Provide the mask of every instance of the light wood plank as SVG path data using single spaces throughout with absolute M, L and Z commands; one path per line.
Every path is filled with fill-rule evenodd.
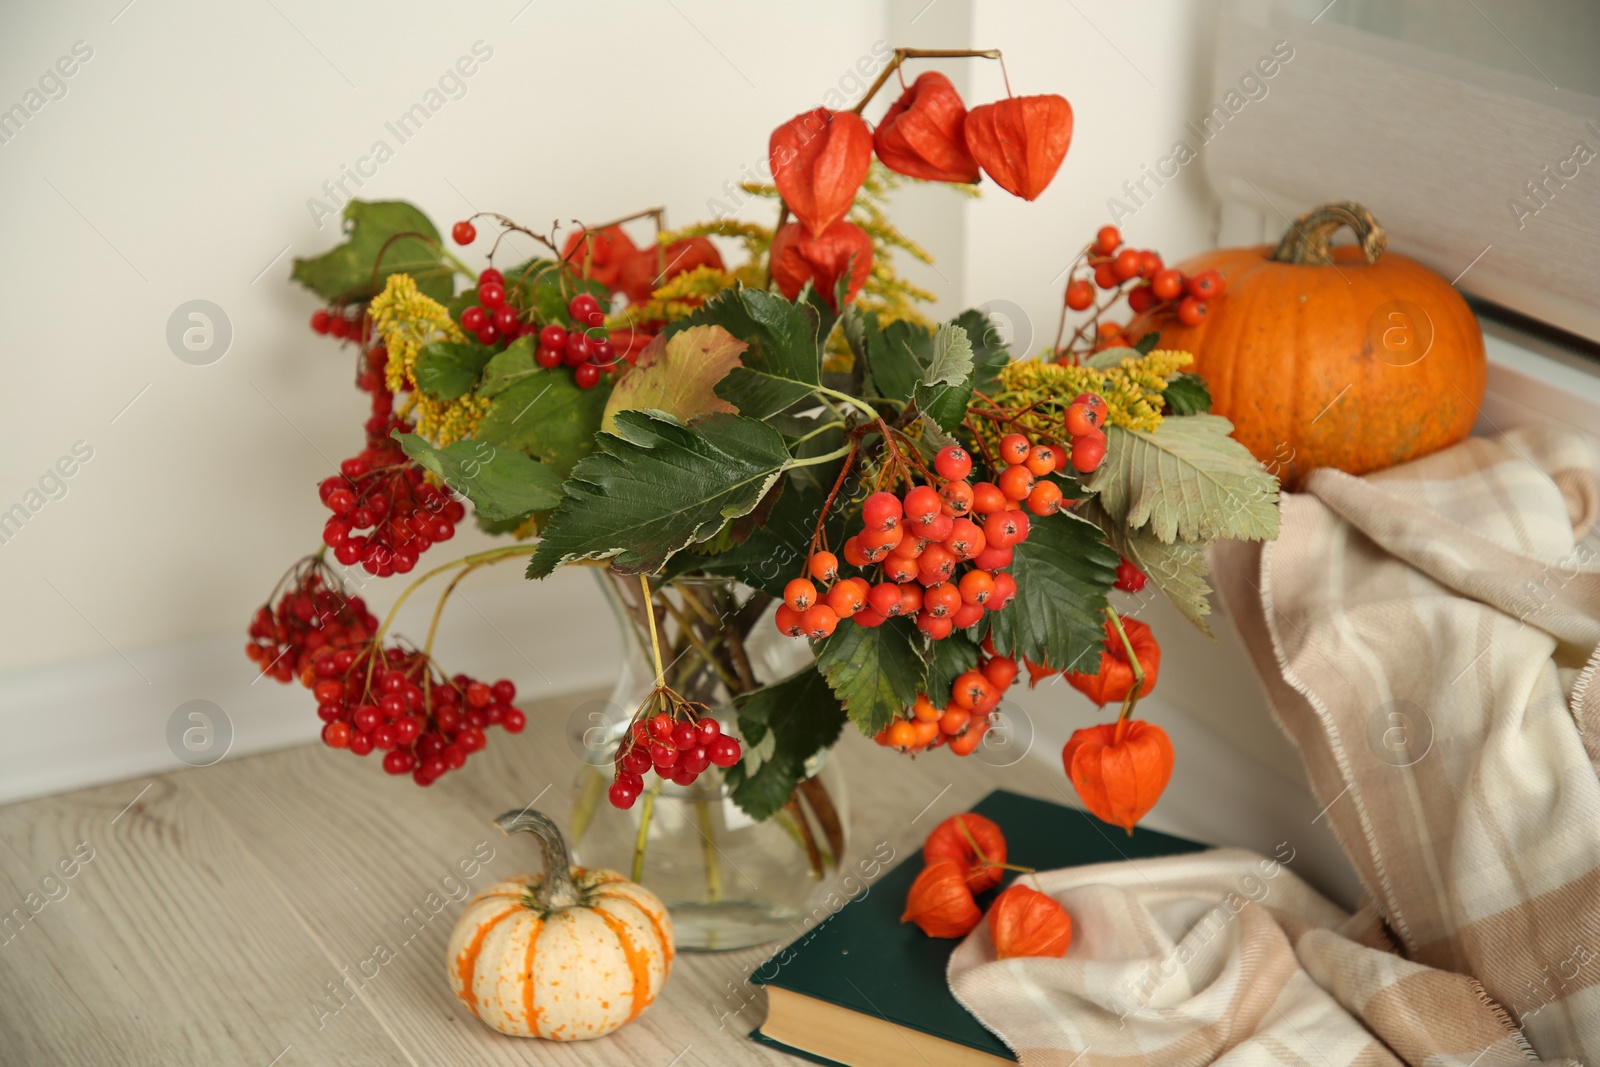
M 23 926 L 7 928 L 0 959 L 0 1062 L 25 1064 L 268 1064 L 277 1058 L 277 1067 L 314 1063 L 391 1066 L 408 1062 L 367 1006 L 347 1009 L 341 1029 L 319 1029 L 307 1003 L 320 982 L 338 977 L 329 960 L 283 899 L 262 879 L 262 867 L 189 785 L 201 771 L 179 773 L 0 808 L 0 899 L 7 908 L 57 896 Z
M 313 1051 L 297 1062 L 300 1044 L 281 1062 L 456 1064 L 799 1064 L 744 1037 L 765 1015 L 765 997 L 747 978 L 776 946 L 726 953 L 680 955 L 662 997 L 640 1019 L 603 1040 L 566 1044 L 510 1039 L 494 1033 L 473 1019 L 448 991 L 443 954 L 450 927 L 463 906 L 456 898 L 510 872 L 538 867 L 532 843 L 504 838 L 488 821 L 502 811 L 533 802 L 565 825 L 579 761 L 564 739 L 570 712 L 596 694 L 581 693 L 528 706 L 529 729 L 518 737 L 493 731 L 489 748 L 427 790 L 383 773 L 378 763 L 312 745 L 179 773 L 162 780 L 163 804 L 185 814 L 154 819 L 138 811 L 142 836 L 105 895 L 110 899 L 130 881 L 149 902 L 136 920 L 109 921 L 104 929 L 66 924 L 44 952 L 65 983 L 87 983 L 94 1004 L 119 1003 L 98 986 L 138 972 L 141 995 L 159 1003 L 158 1017 L 183 1016 L 182 1027 L 126 1027 L 106 1037 L 138 1049 L 136 1062 L 193 1063 L 253 1062 L 239 1051 L 255 1035 L 227 1013 L 193 1012 L 165 973 L 193 975 L 230 998 L 234 971 L 250 958 L 232 947 L 233 930 L 190 920 L 250 911 L 249 937 L 276 944 L 282 965 L 263 975 L 251 999 L 273 1027 L 295 1023 Z M 1047 767 L 1027 760 L 1001 770 L 939 751 L 914 760 L 896 757 L 852 733 L 838 746 L 850 797 L 850 845 L 843 868 L 818 889 L 819 918 L 857 883 L 844 881 L 868 855 L 907 857 L 940 819 L 967 807 L 996 785 L 1060 799 Z M 0 829 L 43 823 L 57 828 L 28 847 L 28 855 L 55 855 L 74 825 L 109 816 L 100 790 L 0 809 Z M 38 1016 L 42 995 L 23 978 L 9 984 L 0 969 L 0 1001 L 13 1001 L 12 984 L 27 994 L 14 1005 L 0 1002 L 0 1021 L 41 1053 L 23 1062 L 62 1062 L 58 1050 L 94 1048 L 99 1035 L 85 1032 L 70 1047 L 42 1018 L 62 1019 L 63 1006 Z M 345 1009 L 321 1017 L 312 1004 L 346 969 L 360 992 Z M 105 942 L 124 923 L 143 934 L 110 964 Z M 0 853 L 0 877 L 32 870 Z M 173 896 L 173 883 L 202 895 L 204 906 Z M 112 872 L 98 854 L 79 879 Z M 83 1062 L 118 1062 L 103 1050 Z M 195 882 L 190 869 L 199 863 L 208 880 Z M 138 790 L 108 786 L 118 798 Z

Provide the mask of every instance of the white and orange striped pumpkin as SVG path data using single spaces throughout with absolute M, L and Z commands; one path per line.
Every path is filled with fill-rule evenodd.
M 601 1037 L 631 1021 L 655 999 L 668 977 L 675 949 L 671 924 L 666 908 L 654 894 L 611 870 L 570 868 L 567 847 L 554 823 L 540 812 L 514 811 L 495 820 L 506 833 L 529 831 L 538 837 L 546 866 L 543 875 L 517 875 L 492 885 L 472 899 L 454 927 L 448 946 L 448 969 L 454 993 L 485 1024 L 505 1034 L 565 1041 Z

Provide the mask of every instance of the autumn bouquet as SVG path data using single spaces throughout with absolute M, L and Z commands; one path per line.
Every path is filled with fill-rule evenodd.
M 1057 672 L 1097 702 L 1121 706 L 1115 722 L 1076 733 L 1062 756 L 1087 808 L 1128 827 L 1154 804 L 1171 771 L 1171 747 L 1160 727 L 1132 715 L 1157 678 L 1158 648 L 1146 625 L 1115 610 L 1108 594 L 1152 585 L 1204 629 L 1207 542 L 1275 534 L 1277 485 L 1214 415 L 1187 353 L 1160 350 L 1153 336 L 1127 348 L 1109 313 L 1168 304 L 1193 317 L 1221 295 L 1221 278 L 1184 276 L 1107 227 L 1084 247 L 1068 276 L 1057 342 L 1041 353 L 1013 352 L 980 310 L 933 323 L 922 310 L 931 298 L 896 273 L 895 256 L 927 257 L 887 216 L 888 195 L 903 181 L 944 182 L 970 193 L 983 179 L 1030 201 L 1054 178 L 1070 143 L 1073 111 L 1060 95 L 1014 96 L 968 109 L 942 74 L 921 73 L 871 126 L 862 114 L 888 77 L 911 59 L 951 55 L 902 49 L 854 111 L 812 110 L 779 125 L 770 138 L 771 184 L 744 187 L 777 202 L 773 226 L 723 219 L 669 230 L 659 209 L 597 225 L 540 231 L 488 213 L 454 223 L 453 244 L 488 250 L 488 269 L 469 268 L 422 213 L 406 203 L 349 203 L 341 245 L 295 264 L 294 278 L 325 301 L 311 327 L 356 349 L 356 383 L 370 398 L 365 447 L 322 482 L 323 548 L 295 567 L 250 625 L 250 654 L 265 674 L 312 689 L 328 746 L 381 757 L 385 770 L 427 786 L 484 746 L 488 728 L 522 729 L 513 684 L 444 673 L 430 653 L 445 600 L 467 572 L 517 558 L 537 580 L 564 566 L 597 566 L 625 584 L 654 651 L 655 685 L 615 750 L 608 799 L 622 809 L 719 766 L 737 804 L 756 820 L 804 805 L 826 828 L 827 802 L 807 786 L 807 761 L 850 725 L 904 756 L 977 749 L 1021 667 L 1034 679 Z M 424 643 L 404 641 L 345 589 L 338 567 L 405 576 L 468 516 L 509 543 L 427 569 L 397 599 L 449 573 Z M 787 678 L 758 681 L 744 645 L 757 625 L 809 643 L 814 659 Z M 703 692 L 682 692 L 668 666 L 691 652 L 712 669 Z M 519 242 L 542 251 L 513 265 L 504 254 Z

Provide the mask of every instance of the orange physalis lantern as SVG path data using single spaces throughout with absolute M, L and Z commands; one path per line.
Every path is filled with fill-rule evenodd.
M 954 816 L 944 821 L 930 833 L 924 845 L 923 856 L 926 864 L 941 859 L 953 860 L 963 869 L 968 887 L 974 893 L 982 892 L 998 884 L 1002 880 L 1007 854 L 1006 841 L 998 825 L 981 815 L 968 813 Z
M 1097 725 L 1076 731 L 1062 749 L 1064 767 L 1086 809 L 1100 819 L 1131 832 L 1134 825 L 1153 808 L 1171 777 L 1175 757 L 1169 738 L 1160 727 L 1142 720 L 1121 719 L 1116 722 Z
M 1113 624 L 1108 620 L 1104 627 L 1106 639 L 1096 673 L 1064 672 L 1066 681 L 1098 704 L 1123 701 L 1133 686 L 1133 668 L 1125 647 Z M 1121 619 L 1130 644 L 1145 675 L 1144 682 L 1137 695 L 1142 698 L 1150 693 L 1156 685 L 1160 663 L 1160 648 L 1148 625 L 1134 619 Z
M 1072 936 L 1072 921 L 1064 908 L 1051 897 L 1019 882 L 1002 892 L 991 907 L 987 921 L 998 959 L 1021 957 L 1061 957 L 1068 951 Z
M 863 119 L 853 113 L 817 108 L 792 119 L 775 129 L 769 141 L 769 155 L 775 186 L 789 208 L 815 239 L 846 216 L 870 166 L 873 147 L 872 135 Z
M 979 165 L 966 145 L 964 132 L 967 110 L 951 82 L 942 72 L 930 71 L 921 74 L 890 108 L 874 132 L 873 143 L 879 159 L 891 169 L 911 177 L 926 180 L 968 183 L 976 182 L 980 175 Z
M 563 258 L 577 273 L 584 272 L 586 251 L 578 247 L 588 234 L 591 245 L 588 251 L 588 277 L 610 289 L 617 287 L 624 264 L 638 253 L 638 249 L 620 226 L 612 226 L 599 230 L 579 230 L 568 237 L 563 249 Z
M 725 266 L 721 255 L 709 238 L 702 236 L 694 236 L 668 244 L 659 254 L 654 246 L 641 249 L 622 265 L 616 287 L 627 294 L 631 303 L 640 304 L 647 302 L 655 290 L 679 275 L 707 265 L 721 270 Z
M 949 858 L 931 862 L 918 876 L 908 893 L 907 904 L 901 920 L 914 922 L 929 937 L 952 938 L 963 937 L 977 925 L 982 916 L 969 888 L 962 867 Z
M 870 274 L 873 258 L 872 240 L 864 231 L 849 222 L 836 221 L 818 238 L 809 237 L 800 223 L 789 223 L 779 230 L 772 243 L 770 257 L 772 279 L 786 299 L 795 300 L 807 281 L 811 281 L 830 306 L 834 305 L 836 284 L 848 272 L 845 300 L 850 302 L 860 291 Z
M 966 145 L 985 173 L 1006 190 L 1026 200 L 1034 200 L 1049 184 L 1064 158 L 1070 143 L 1073 125 L 1072 109 L 1066 98 L 1053 94 L 1011 98 L 973 108 L 968 112 L 964 127 Z

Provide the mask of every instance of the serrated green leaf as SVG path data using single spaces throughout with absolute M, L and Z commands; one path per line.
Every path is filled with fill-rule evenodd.
M 676 333 L 669 338 L 659 336 L 640 353 L 637 363 L 614 388 L 605 410 L 602 428 L 609 431 L 618 410 L 660 410 L 684 422 L 712 412 L 735 413 L 734 406 L 716 395 L 715 386 L 733 369 L 740 365 L 740 356 L 748 347 L 720 326 L 696 326 Z
M 866 353 L 867 393 L 898 403 L 909 403 L 912 394 L 923 375 L 923 354 L 930 355 L 934 336 L 920 326 L 902 319 L 878 329 L 878 315 L 868 312 L 861 317 L 861 340 Z
M 420 388 L 441 400 L 454 400 L 473 390 L 485 366 L 496 354 L 490 347 L 470 342 L 434 342 L 427 345 L 419 352 L 412 372 Z M 517 339 L 501 356 L 520 346 L 527 348 L 530 362 L 532 357 L 532 337 Z
M 913 703 L 925 679 L 926 669 L 920 649 L 923 639 L 908 620 L 894 618 L 875 628 L 841 623 L 832 636 L 817 645 L 817 665 L 853 723 L 864 734 L 871 737 L 890 722 L 891 718 Z
M 819 347 L 824 346 L 835 325 L 839 319 L 839 313 L 834 309 L 847 307 L 846 298 L 848 291 L 848 272 L 844 272 L 836 281 L 831 304 L 812 282 L 807 282 L 805 287 L 799 295 L 799 302 L 806 303 L 817 312 L 818 318 L 817 339 Z
M 590 390 L 579 389 L 570 374 L 551 372 L 530 363 L 527 376 L 518 376 L 519 358 L 500 365 L 493 359 L 485 369 L 485 382 L 480 387 L 480 396 L 491 380 L 500 383 L 494 394 L 494 402 L 474 433 L 475 439 L 524 451 L 566 476 L 577 462 L 592 451 L 611 385 L 605 380 Z M 511 356 L 510 348 L 496 359 Z
M 771 752 L 752 770 L 750 755 L 727 772 L 732 798 L 749 816 L 760 821 L 773 815 L 787 802 L 804 775 L 806 761 L 817 752 L 832 745 L 840 736 L 846 717 L 838 701 L 814 665 L 808 665 L 788 678 L 735 699 L 741 736 L 750 751 L 771 736 Z
M 1144 335 L 1135 342 L 1133 347 L 1138 353 L 1146 355 L 1155 349 L 1159 342 L 1160 336 L 1159 332 L 1151 332 Z
M 789 471 L 783 480 L 788 483 L 765 522 L 751 532 L 747 540 L 713 557 L 692 558 L 682 553 L 668 565 L 667 575 L 694 570 L 731 577 L 779 599 L 786 583 L 802 570 L 822 503 L 842 460 L 835 464 L 819 465 Z M 824 528 L 829 544 L 840 544 L 845 536 L 846 508 L 837 502 Z M 805 477 L 820 471 L 826 472 L 826 480 Z
M 1168 383 L 1162 398 L 1171 415 L 1184 416 L 1209 413 L 1212 405 L 1212 399 L 1206 382 L 1198 375 L 1186 372 L 1175 375 Z
M 953 323 L 944 323 L 937 328 L 923 377 L 913 388 L 912 401 L 927 418 L 944 430 L 951 431 L 963 421 L 972 394 L 973 350 L 965 329 Z
M 961 384 L 970 378 L 974 366 L 973 347 L 965 329 L 955 323 L 943 323 L 938 326 L 933 337 L 931 355 L 921 383 L 927 387 Z
M 979 646 L 971 640 L 964 631 L 955 631 L 942 640 L 932 642 L 927 659 L 927 675 L 921 690 L 935 704 L 941 707 L 950 699 L 951 686 L 958 675 L 976 668 L 979 656 Z
M 1211 611 L 1208 595 L 1211 591 L 1208 581 L 1209 569 L 1203 549 L 1187 542 L 1164 543 L 1146 530 L 1131 530 L 1124 523 L 1108 514 L 1093 496 L 1074 509 L 1102 530 L 1112 547 L 1137 568 L 1144 572 L 1154 587 L 1200 630 L 1211 637 L 1211 632 L 1205 620 Z
M 726 290 L 706 302 L 700 309 L 664 330 L 669 337 L 694 326 L 717 325 L 749 346 L 741 358 L 742 366 L 733 369 L 715 388 L 718 396 L 736 406 L 742 415 L 760 420 L 783 411 L 811 394 L 820 383 L 822 355 L 818 334 L 819 312 L 808 304 L 794 304 L 773 293 L 743 288 Z
M 994 323 L 986 313 L 976 307 L 964 311 L 951 321 L 965 330 L 973 349 L 973 388 L 988 393 L 1000 371 L 1010 362 L 1009 345 L 1004 339 L 1004 331 Z
M 1019 590 L 1012 605 L 986 616 L 992 641 L 1001 654 L 1024 657 L 1035 663 L 1065 670 L 1096 662 L 1103 642 L 1104 611 L 1119 559 L 1095 525 L 1067 511 L 1033 521 L 1028 539 L 1015 547 L 1011 571 Z
M 343 209 L 345 241 L 321 256 L 294 259 L 291 277 L 332 304 L 369 299 L 382 291 L 391 273 L 411 274 L 420 292 L 443 304 L 451 300 L 454 291 L 453 270 L 441 255 L 439 233 L 422 211 L 403 201 L 369 202 L 351 199 Z M 395 237 L 403 233 L 415 233 L 422 237 Z M 374 267 L 379 266 L 374 285 Z
M 478 440 L 456 442 L 443 448 L 436 448 L 418 435 L 395 433 L 396 438 L 407 455 L 442 479 L 453 490 L 471 499 L 479 516 L 491 522 L 509 520 L 555 507 L 561 501 L 561 479 L 557 472 L 520 452 Z
M 753 511 L 792 460 L 780 434 L 760 421 L 735 415 L 713 414 L 688 427 L 654 412 L 619 411 L 613 432 L 596 435 L 597 451 L 579 462 L 565 485 L 566 497 L 551 518 L 528 569 L 529 577 L 545 577 L 558 565 L 576 559 L 611 559 L 613 568 L 623 573 L 654 572 L 684 546 L 715 536 L 726 521 Z
M 1107 428 L 1107 457 L 1087 484 L 1110 514 L 1120 518 L 1131 528 L 1147 527 L 1161 541 L 1209 542 L 1222 538 L 1261 540 L 1274 538 L 1278 530 L 1278 486 L 1245 447 L 1230 436 L 1233 426 L 1227 419 L 1210 414 L 1166 418 L 1155 431 L 1135 431 L 1113 426 Z

